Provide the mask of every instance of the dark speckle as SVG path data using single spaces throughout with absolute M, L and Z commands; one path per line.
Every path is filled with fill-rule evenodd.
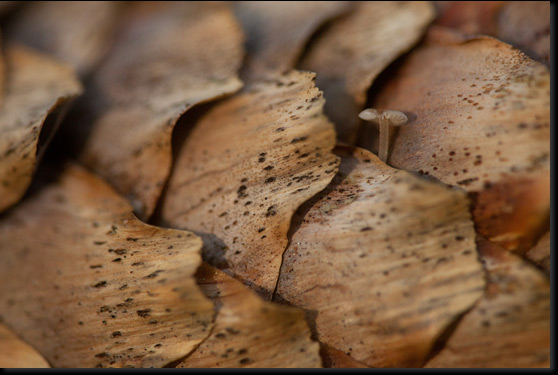
M 277 212 L 276 210 L 277 206 L 275 205 L 273 205 L 268 208 L 265 217 L 275 216 Z
M 238 198 L 244 198 L 248 196 L 248 194 L 246 192 L 247 187 L 245 185 L 241 185 L 237 191 Z
M 141 310 L 137 310 L 137 315 L 141 317 L 146 317 L 150 315 L 151 309 L 143 309 Z
M 291 143 L 297 143 L 305 140 L 309 137 L 307 136 L 300 136 L 302 137 L 297 137 L 293 139 L 292 139 Z
M 240 331 L 231 327 L 227 327 L 226 330 L 228 333 L 235 334 L 235 335 L 240 333 Z

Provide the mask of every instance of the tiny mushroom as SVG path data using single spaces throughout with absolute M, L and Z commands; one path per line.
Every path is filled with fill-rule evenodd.
M 391 110 L 378 110 L 369 108 L 364 110 L 359 114 L 359 118 L 368 121 L 374 122 L 379 124 L 379 140 L 378 157 L 387 164 L 389 145 L 390 126 L 401 126 L 406 124 L 408 120 L 405 114 L 399 111 Z

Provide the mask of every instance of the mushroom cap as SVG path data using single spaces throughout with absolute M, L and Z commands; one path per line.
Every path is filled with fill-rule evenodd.
M 386 110 L 382 112 L 382 118 L 389 121 L 391 126 L 400 126 L 404 125 L 408 122 L 408 118 L 407 117 L 403 112 L 392 110 Z
M 378 110 L 370 108 L 364 110 L 359 114 L 359 118 L 368 121 L 377 122 L 380 120 L 386 120 L 390 123 L 388 124 L 394 126 L 399 126 L 404 125 L 408 122 L 408 118 L 403 112 L 392 110 Z

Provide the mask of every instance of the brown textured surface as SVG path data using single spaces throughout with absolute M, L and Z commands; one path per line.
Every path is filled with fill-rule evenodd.
M 301 68 L 317 73 L 317 86 L 324 91 L 326 101 L 325 112 L 335 124 L 340 140 L 344 142 L 356 142 L 359 121 L 358 114 L 363 108 L 366 102 L 368 90 L 378 75 L 397 57 L 410 49 L 422 36 L 425 29 L 434 17 L 433 7 L 428 2 L 416 1 L 408 2 L 397 1 L 393 2 L 363 2 L 349 15 L 331 25 L 311 45 L 301 63 Z
M 286 74 L 253 85 L 249 91 L 234 97 L 214 107 L 199 120 L 178 155 L 163 207 L 163 218 L 169 225 L 194 231 L 204 237 L 204 259 L 237 275 L 268 297 L 275 287 L 283 252 L 287 244 L 287 233 L 292 215 L 301 204 L 327 185 L 337 170 L 338 158 L 331 153 L 335 143 L 334 127 L 322 113 L 323 101 L 322 93 L 314 85 L 314 73 L 292 71 Z
M 454 28 L 468 34 L 482 34 L 494 36 L 520 49 L 531 57 L 550 66 L 550 1 L 439 1 L 435 3 L 440 13 L 435 23 L 439 25 Z
M 507 2 L 505 1 L 445 1 L 436 3 L 445 3 L 445 7 L 439 10 L 441 14 L 436 19 L 435 24 L 457 29 L 465 33 L 472 34 L 483 34 L 494 35 L 497 31 L 497 27 L 498 15 L 502 8 Z
M 230 94 L 238 90 L 242 85 L 237 75 L 243 56 L 243 37 L 241 29 L 228 5 L 224 3 L 200 2 L 172 2 L 158 5 L 148 3 L 137 5 L 134 12 L 128 15 L 125 31 L 95 76 L 96 96 L 91 97 L 101 102 L 106 99 L 108 106 L 99 110 L 81 157 L 82 162 L 106 180 L 131 202 L 140 218 L 147 218 L 152 214 L 170 170 L 171 160 L 171 136 L 176 120 L 192 106 Z
M 540 238 L 534 247 L 528 250 L 525 255 L 527 259 L 531 260 L 533 262 L 545 271 L 549 276 L 551 271 L 551 247 L 550 232 L 548 232 Z
M 5 58 L 4 53 L 0 53 L 0 108 L 2 108 L 5 92 L 5 78 L 6 80 L 5 73 L 6 75 L 5 68 L 6 70 L 5 63 Z M 0 32 L 0 50 L 3 50 L 3 44 L 2 35 Z
M 427 363 L 426 367 L 458 368 L 517 368 L 550 367 L 550 281 L 538 270 L 517 256 L 496 245 L 481 239 L 479 243 L 479 251 L 487 273 L 487 288 L 484 298 L 478 302 L 472 310 L 466 313 L 442 350 L 432 360 Z
M 177 366 L 181 368 L 320 368 L 319 344 L 310 339 L 310 332 L 302 311 L 294 308 L 281 306 L 264 301 L 247 288 L 239 281 L 232 278 L 221 271 L 203 263 L 196 275 L 198 283 L 207 297 L 213 299 L 218 310 L 214 328 L 210 336 Z
M 347 354 L 337 349 L 327 346 L 329 345 L 322 344 L 320 353 L 323 359 L 325 369 L 326 368 L 369 368 L 369 367 L 355 360 Z
M 0 368 L 48 368 L 50 367 L 44 358 L 34 349 L 18 337 L 0 321 Z
M 447 29 L 431 28 L 425 44 L 410 54 L 378 93 L 372 105 L 376 108 L 387 108 L 400 110 L 411 114 L 409 123 L 398 130 L 388 163 L 394 167 L 434 176 L 445 183 L 461 187 L 468 192 L 475 193 L 475 223 L 482 234 L 510 249 L 522 251 L 528 248 L 548 218 L 550 198 L 549 176 L 550 170 L 550 75 L 546 68 L 510 46 L 489 37 L 466 38 Z M 492 197 L 498 195 L 498 205 Z
M 550 67 L 550 60 L 551 14 L 550 1 L 508 1 L 502 8 L 498 20 L 498 28 L 497 37 L 523 50 L 534 58 L 545 63 Z
M 18 201 L 23 195 L 30 184 L 37 160 L 37 154 L 41 151 L 38 147 L 41 130 L 48 115 L 56 110 L 60 110 L 82 91 L 82 87 L 75 74 L 71 68 L 43 55 L 21 46 L 8 46 L 5 55 L 5 88 L 3 104 L 0 100 L 0 211 L 4 210 Z
M 63 173 L 59 182 L 47 186 L 0 219 L 0 318 L 25 340 L 38 349 L 54 367 L 159 367 L 184 356 L 209 334 L 214 314 L 213 304 L 199 291 L 193 276 L 200 263 L 201 240 L 191 233 L 154 227 L 139 222 L 131 213 L 131 206 L 98 178 L 75 166 L 70 166 Z
M 37 49 L 73 66 L 81 76 L 85 76 L 93 69 L 108 50 L 115 34 L 119 12 L 123 2 L 109 1 L 63 1 L 40 1 L 27 4 L 19 15 L 13 22 L 13 28 L 8 30 L 11 40 L 15 40 Z
M 352 6 L 351 2 L 341 1 L 267 1 L 263 2 L 247 1 L 239 1 L 234 4 L 235 13 L 242 24 L 247 37 L 247 55 L 243 69 L 243 79 L 252 80 L 276 73 L 283 73 L 294 68 L 309 38 L 318 27 L 327 21 L 348 11 Z
M 293 305 L 315 313 L 315 325 L 319 341 L 348 355 L 353 359 L 371 367 L 412 367 L 421 366 L 438 336 L 456 317 L 474 304 L 482 295 L 484 288 L 484 276 L 475 252 L 475 233 L 468 209 L 468 199 L 463 192 L 424 180 L 386 165 L 370 152 L 361 149 L 337 148 L 335 152 L 343 158 L 339 173 L 328 187 L 300 209 L 294 219 L 295 229 L 285 254 L 277 289 L 277 296 Z

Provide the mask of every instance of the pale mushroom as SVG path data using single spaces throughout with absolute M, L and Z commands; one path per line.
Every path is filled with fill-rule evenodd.
M 359 114 L 359 118 L 379 124 L 379 141 L 378 156 L 383 162 L 387 163 L 389 147 L 390 126 L 401 126 L 406 124 L 408 120 L 405 114 L 399 111 L 391 110 L 378 110 L 369 108 L 364 110 Z

